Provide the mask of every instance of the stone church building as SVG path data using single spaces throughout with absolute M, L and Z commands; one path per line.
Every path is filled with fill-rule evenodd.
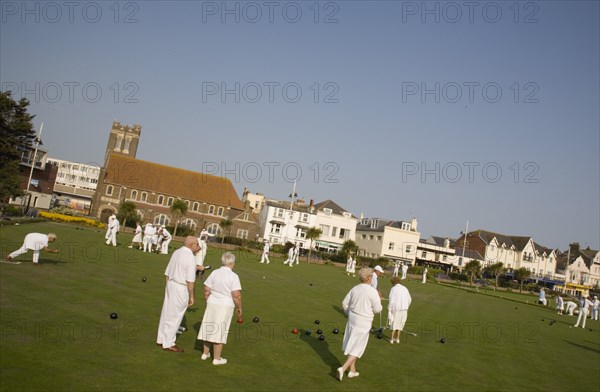
M 229 179 L 136 159 L 136 155 L 141 133 L 141 125 L 128 126 L 113 121 L 96 193 L 92 202 L 91 214 L 103 222 L 107 221 L 110 214 L 117 212 L 120 204 L 125 201 L 130 201 L 136 204 L 139 213 L 142 217 L 142 224 L 149 222 L 174 226 L 176 223 L 170 209 L 176 199 L 183 199 L 188 206 L 187 214 L 180 220 L 179 224 L 195 227 L 197 235 L 203 228 L 212 234 L 220 234 L 219 222 L 227 218 L 234 223 L 225 235 L 251 240 L 255 240 L 259 230 L 255 215 L 249 205 L 241 201 Z

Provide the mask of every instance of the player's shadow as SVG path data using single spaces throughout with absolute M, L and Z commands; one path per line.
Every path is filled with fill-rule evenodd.
M 39 260 L 39 264 L 42 265 L 49 265 L 49 264 L 57 266 L 58 265 L 63 264 L 67 264 L 67 262 L 65 261 L 56 259 L 40 258 Z
M 566 340 L 564 340 L 565 342 L 569 344 L 580 348 L 586 350 L 591 351 L 595 353 L 600 354 L 600 350 L 589 347 L 576 343 Z
M 310 335 L 306 334 L 306 330 L 300 330 L 299 333 L 301 341 L 309 345 L 321 359 L 326 365 L 330 365 L 331 369 L 330 376 L 336 379 L 337 372 L 337 368 L 341 366 L 339 359 L 331 353 L 327 339 L 323 340 L 319 340 L 318 336 L 311 333 Z

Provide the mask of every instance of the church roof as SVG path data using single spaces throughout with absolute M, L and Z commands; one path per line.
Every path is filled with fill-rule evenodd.
M 225 178 L 168 166 L 115 154 L 111 154 L 106 166 L 105 183 L 110 184 L 117 184 L 128 188 L 151 192 L 193 201 L 197 201 L 244 210 L 244 205 L 238 196 L 230 180 Z

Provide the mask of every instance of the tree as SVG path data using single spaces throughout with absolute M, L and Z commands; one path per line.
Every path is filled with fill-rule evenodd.
M 224 220 L 223 218 L 219 224 L 219 225 L 222 231 L 222 245 L 224 242 L 225 234 L 225 230 L 227 230 L 229 235 L 230 235 L 231 225 L 232 227 L 233 223 L 229 218 L 225 218 Z
M 117 214 L 117 217 L 125 228 L 127 221 L 131 221 L 136 222 L 142 219 L 137 211 L 137 207 L 135 203 L 131 201 L 125 201 L 120 204 Z
M 348 254 L 354 253 L 354 254 L 358 251 L 358 247 L 356 243 L 352 240 L 347 240 L 343 243 L 342 247 L 339 252 L 342 256 L 343 258 L 347 259 Z
M 531 276 L 531 271 L 530 271 L 524 267 L 522 267 L 514 271 L 514 278 L 520 282 L 520 287 L 519 292 L 521 292 L 523 283 L 526 280 Z
M 188 205 L 182 200 L 180 199 L 176 199 L 173 203 L 170 208 L 172 214 L 175 221 L 175 224 L 173 236 L 176 236 L 178 226 L 180 219 L 186 215 L 188 209 Z
M 469 276 L 470 280 L 470 285 L 471 287 L 473 283 L 473 279 L 479 275 L 481 271 L 481 265 L 478 260 L 471 260 L 466 264 L 464 268 L 464 272 Z
M 32 122 L 34 115 L 30 115 L 27 111 L 29 103 L 28 99 L 22 98 L 17 102 L 12 99 L 11 92 L 0 92 L 0 211 L 8 201 L 10 197 L 23 195 L 24 191 L 21 187 L 19 168 L 21 154 L 17 147 L 31 147 L 36 137 Z
M 306 235 L 306 239 L 310 240 L 309 252 L 307 262 L 311 257 L 311 256 L 313 241 L 314 240 L 318 239 L 322 233 L 322 229 L 315 227 L 311 227 L 307 229 Z
M 491 274 L 495 279 L 495 287 L 497 290 L 498 284 L 498 280 L 501 275 L 506 271 L 502 262 L 497 262 L 485 268 L 485 270 Z

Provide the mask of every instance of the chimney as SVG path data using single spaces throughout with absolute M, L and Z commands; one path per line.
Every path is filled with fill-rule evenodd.
M 309 209 L 310 213 L 313 213 L 314 211 L 314 199 L 310 199 Z
M 573 260 L 577 258 L 580 254 L 580 245 L 578 242 L 574 242 L 569 244 L 569 250 L 571 259 Z M 571 260 L 568 260 L 569 264 L 571 261 Z
M 413 231 L 417 231 L 417 220 L 416 218 L 412 218 L 411 223 L 411 230 Z

